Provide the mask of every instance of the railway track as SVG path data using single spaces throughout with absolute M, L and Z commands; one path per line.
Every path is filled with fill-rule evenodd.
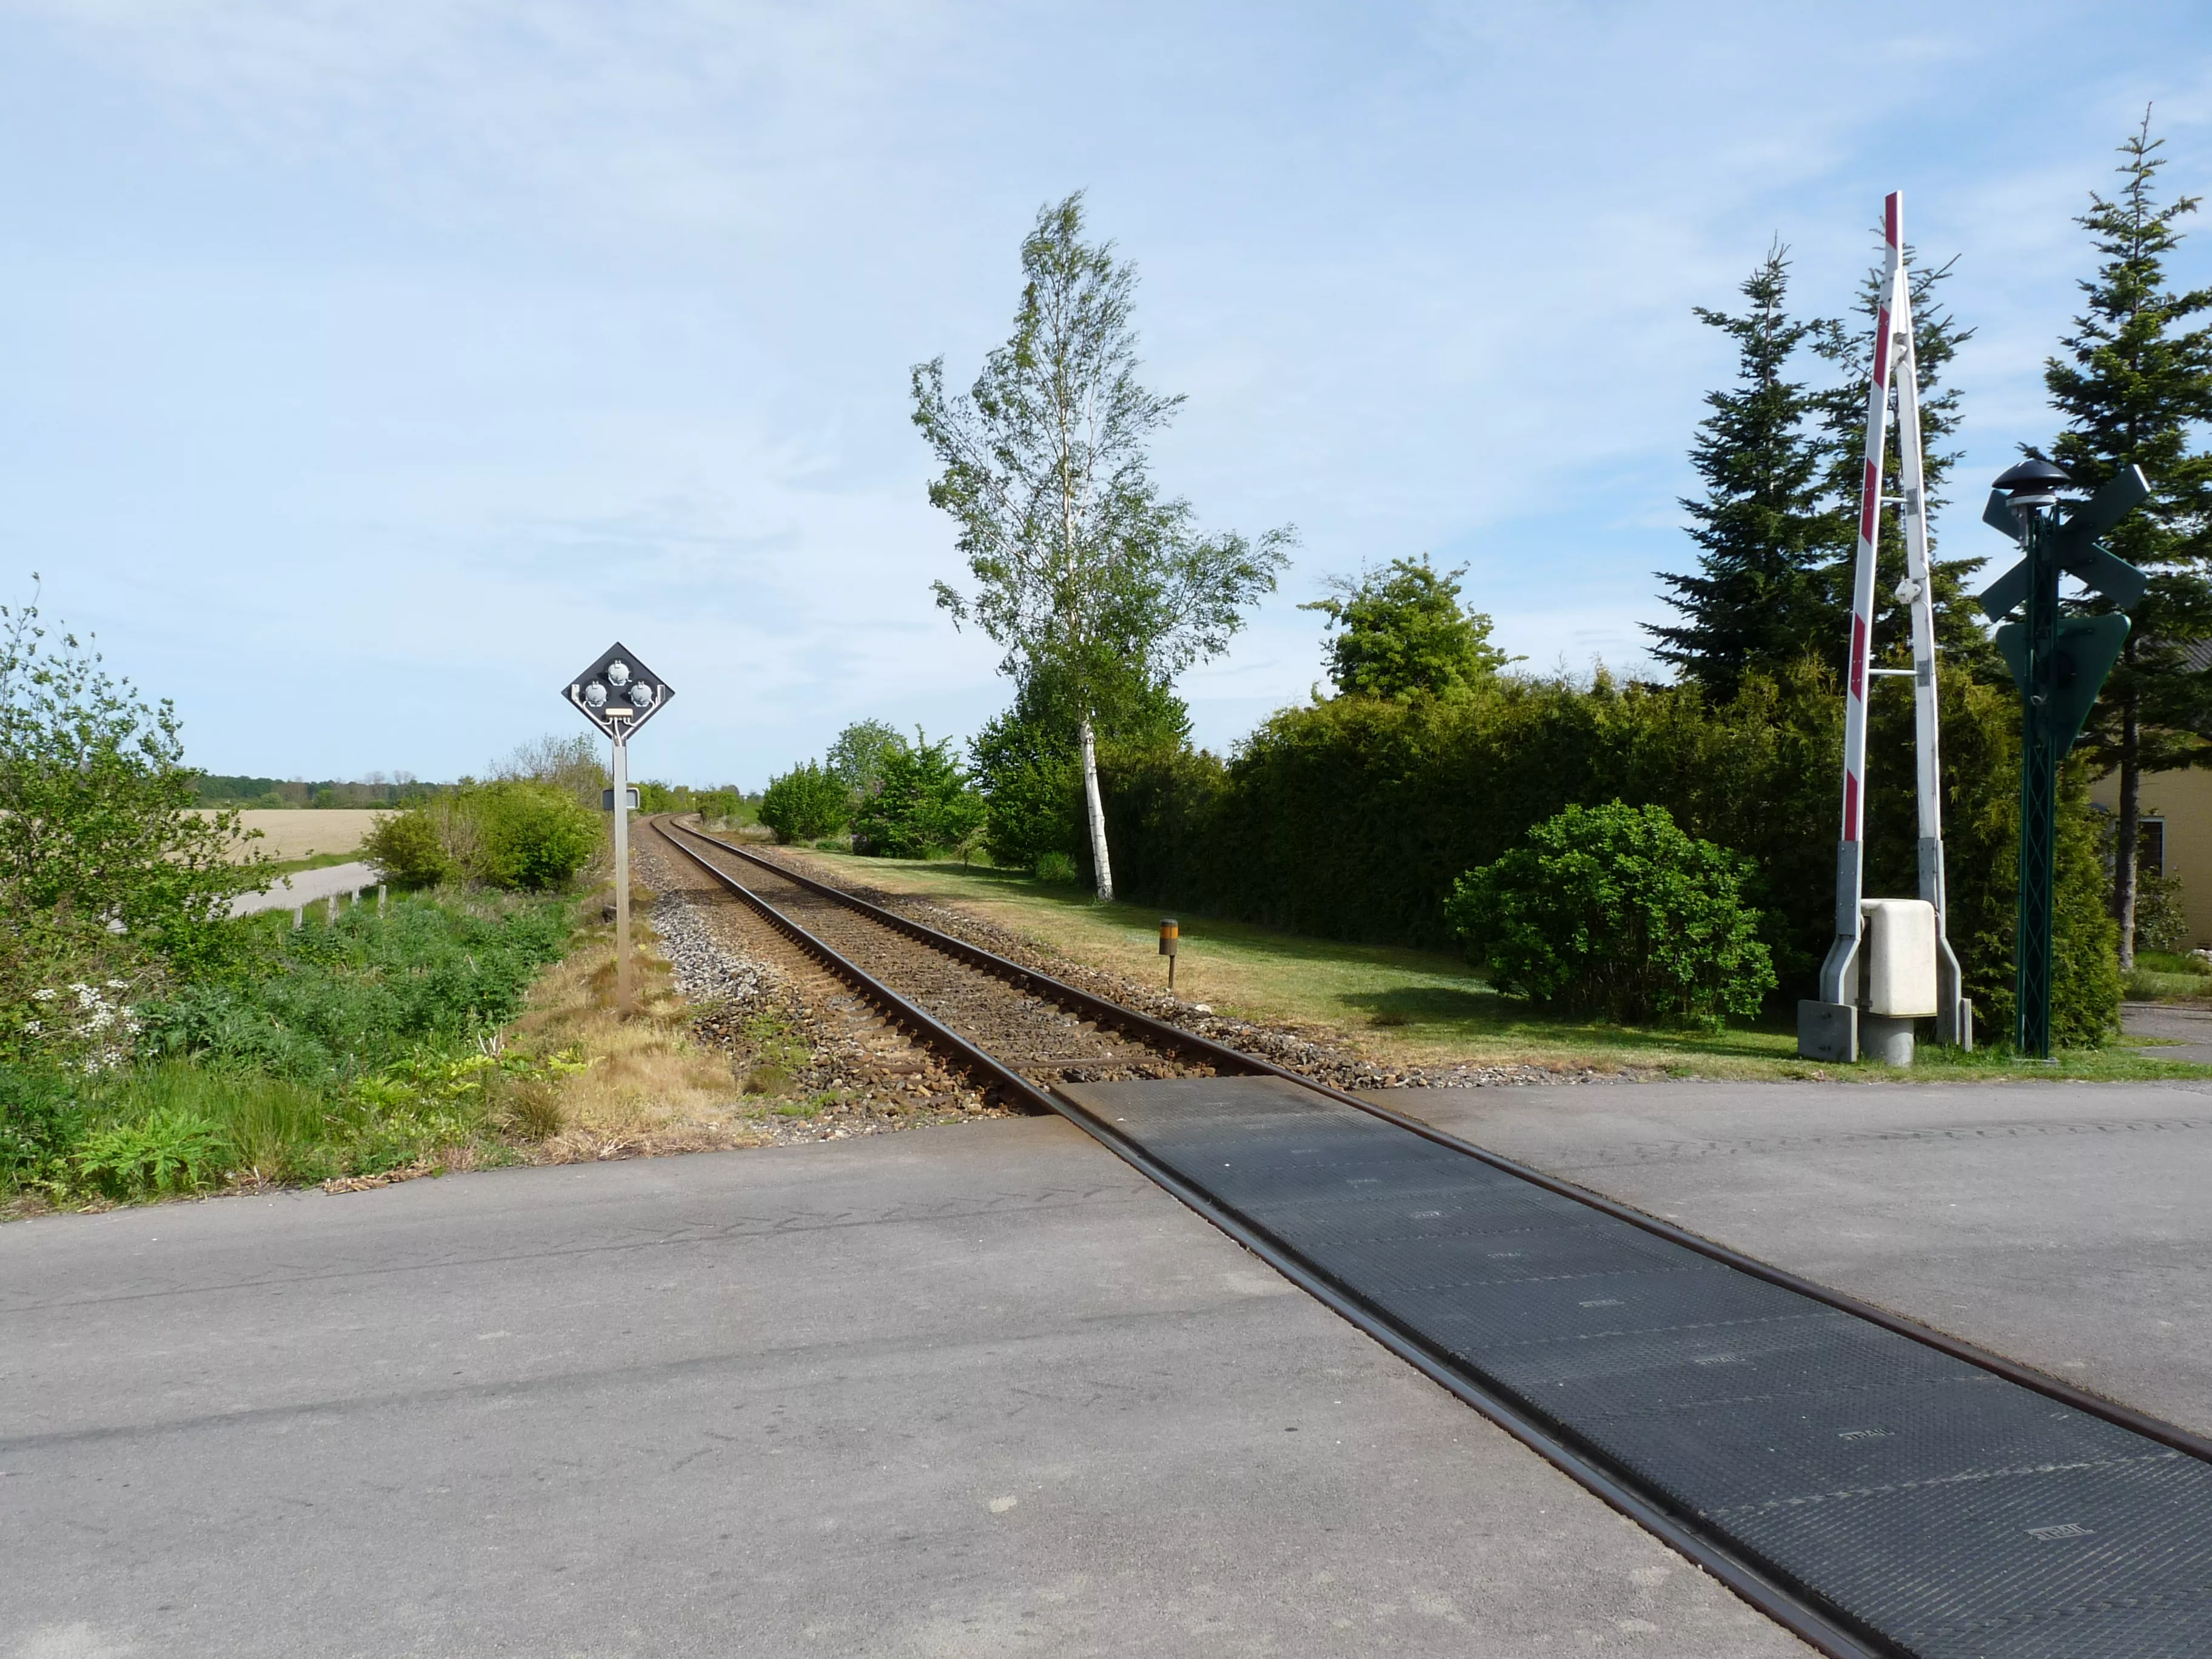
M 796 873 L 757 854 L 661 817 L 650 822 L 670 847 L 874 1001 L 883 1013 L 926 1042 L 954 1054 L 990 1087 L 1034 1111 L 1065 1113 L 1050 1092 L 1056 1084 L 1271 1073 L 1277 1069 Z
M 664 818 L 653 823 L 667 843 L 929 1044 L 955 1057 L 1012 1102 L 1066 1116 L 1298 1285 L 1825 1654 L 1841 1659 L 2118 1659 L 2212 1652 L 2212 1442 L 1753 1259 L 1396 1114 L 1107 1000 Z

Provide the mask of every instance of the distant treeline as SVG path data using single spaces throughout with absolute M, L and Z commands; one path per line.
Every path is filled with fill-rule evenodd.
M 426 782 L 410 778 L 357 781 L 283 780 L 254 776 L 202 774 L 197 779 L 197 804 L 202 807 L 261 810 L 308 809 L 402 809 L 457 793 L 473 781 L 465 779 L 455 783 Z M 638 784 L 642 811 L 702 811 L 708 818 L 748 823 L 759 799 L 729 784 L 709 789 L 647 781 Z
M 456 785 L 424 782 L 410 778 L 361 781 L 282 780 L 273 778 L 200 774 L 197 780 L 198 805 L 206 807 L 253 809 L 368 809 L 416 805 L 453 791 Z
M 732 784 L 695 790 L 692 787 L 647 781 L 638 784 L 641 812 L 697 812 L 710 823 L 718 822 L 732 827 L 755 822 L 762 796 L 757 793 L 748 794 Z

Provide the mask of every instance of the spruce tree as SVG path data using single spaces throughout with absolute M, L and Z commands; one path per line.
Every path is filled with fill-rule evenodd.
M 2151 138 L 2148 110 L 2142 128 L 2120 146 L 2123 186 L 2114 199 L 2092 193 L 2090 211 L 2078 219 L 2104 258 L 2094 280 L 2081 283 L 2087 307 L 2063 342 L 2067 356 L 2047 360 L 2045 384 L 2066 424 L 2046 453 L 2081 489 L 2094 489 L 2126 465 L 2140 465 L 2151 487 L 2151 497 L 2106 538 L 2117 555 L 2150 574 L 2149 592 L 2132 610 L 2133 628 L 2081 741 L 2100 775 L 2119 774 L 2119 796 L 2112 899 L 2124 970 L 2133 967 L 2142 776 L 2146 773 L 2212 763 L 2212 746 L 2204 735 L 2212 690 L 2206 674 L 2191 667 L 2191 646 L 2212 638 L 2212 454 L 2191 444 L 2212 414 L 2212 328 L 2179 325 L 2212 307 L 2212 288 L 2175 292 L 2165 288 L 2165 259 L 2182 240 L 2175 222 L 2197 210 L 2197 198 L 2154 198 L 2162 141 Z
M 1839 383 L 1815 397 L 1823 439 L 1832 562 L 1823 583 L 1826 613 L 1815 642 L 1822 659 L 1840 674 L 1845 667 L 1866 431 L 1866 409 L 1877 318 L 1888 293 L 1882 268 L 1875 266 L 1863 286 L 1857 327 L 1833 320 L 1819 324 L 1814 349 L 1842 373 Z M 1943 305 L 1941 290 L 1956 262 L 1923 267 L 1908 244 L 1905 252 L 1913 326 L 1924 484 L 1931 518 L 1944 503 L 1942 488 L 1960 453 L 1945 446 L 1960 426 L 1960 392 L 1942 384 L 1946 368 L 1972 335 Z M 1943 559 L 1931 539 L 1931 586 L 1936 644 L 1943 659 L 1985 680 L 2004 680 L 2005 673 L 1967 583 L 1986 556 Z M 1875 586 L 1875 655 L 1899 666 L 1911 660 L 1908 605 L 1896 595 L 1907 568 L 1902 523 L 1892 499 L 1902 495 L 1898 434 L 1893 425 L 1885 451 Z
M 1821 580 L 1836 532 L 1820 502 L 1826 483 L 1819 438 L 1807 428 L 1817 402 L 1789 372 L 1794 355 L 1823 326 L 1816 320 L 1793 320 L 1785 310 L 1789 269 L 1786 249 L 1778 241 L 1740 289 L 1748 307 L 1739 316 L 1698 307 L 1695 314 L 1738 343 L 1740 368 L 1735 386 L 1707 394 L 1710 414 L 1699 425 L 1691 461 L 1706 486 L 1703 497 L 1680 501 L 1695 522 L 1689 533 L 1700 549 L 1696 574 L 1659 574 L 1671 592 L 1662 596 L 1682 618 L 1674 626 L 1646 626 L 1661 642 L 1654 654 L 1719 698 L 1731 696 L 1747 668 L 1784 666 L 1818 646 L 1828 613 Z

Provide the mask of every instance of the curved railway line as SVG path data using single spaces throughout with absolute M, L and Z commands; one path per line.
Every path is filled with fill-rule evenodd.
M 668 846 L 868 998 L 886 1018 L 968 1068 L 1006 1102 L 1066 1117 L 1316 1297 L 1825 1654 L 1956 1659 L 2073 1659 L 2212 1652 L 2212 1443 L 1275 1066 L 1084 991 L 663 817 L 651 823 Z

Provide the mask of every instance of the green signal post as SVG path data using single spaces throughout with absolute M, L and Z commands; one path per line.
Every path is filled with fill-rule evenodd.
M 1980 598 L 1980 605 L 1998 627 L 1995 641 L 2021 693 L 2021 817 L 2015 970 L 2017 1054 L 2043 1060 L 2051 1054 L 2057 798 L 2059 766 L 2077 738 L 2130 629 L 2125 611 L 2141 598 L 2147 583 L 2142 573 L 2117 558 L 2094 540 L 2148 495 L 2141 471 L 2130 466 L 2060 523 L 2053 514 L 2068 476 L 2046 462 L 2031 459 L 1997 478 L 1984 520 L 2017 539 L 2024 556 Z M 2070 617 L 2061 614 L 2060 574 L 2072 574 L 2116 607 L 2107 613 Z M 2002 620 L 2016 608 L 2023 610 L 2019 623 Z

